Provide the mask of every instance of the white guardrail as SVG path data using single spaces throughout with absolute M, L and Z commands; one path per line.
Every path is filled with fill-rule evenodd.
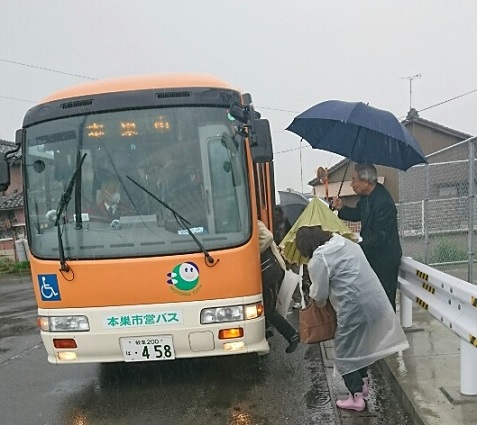
M 461 350 L 460 391 L 462 395 L 477 395 L 477 286 L 444 273 L 407 257 L 402 257 L 399 273 L 398 286 L 401 293 L 400 311 L 402 328 L 412 327 L 412 306 L 413 301 L 423 308 L 459 337 L 461 342 L 460 346 Z

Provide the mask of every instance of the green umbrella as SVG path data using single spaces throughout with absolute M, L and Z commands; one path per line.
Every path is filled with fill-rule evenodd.
M 358 237 L 340 220 L 334 212 L 329 209 L 328 205 L 316 197 L 314 197 L 309 204 L 298 218 L 292 227 L 280 243 L 279 246 L 285 259 L 292 264 L 307 264 L 308 259 L 302 256 L 296 247 L 295 240 L 297 230 L 301 227 L 306 226 L 313 226 L 320 225 L 324 230 L 338 233 L 347 238 L 356 242 L 358 241 Z

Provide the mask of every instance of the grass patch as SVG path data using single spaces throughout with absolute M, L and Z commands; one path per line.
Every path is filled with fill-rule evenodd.
M 460 261 L 464 261 L 468 259 L 467 252 L 459 245 L 453 242 L 448 239 L 442 239 L 434 248 L 431 252 L 429 259 L 431 263 L 442 263 Z
M 19 273 L 30 271 L 30 265 L 29 261 L 15 262 L 5 258 L 0 258 L 0 275 L 8 274 Z
M 441 239 L 435 241 L 432 248 L 429 253 L 429 259 L 428 264 L 435 264 L 450 263 L 455 262 L 464 261 L 468 260 L 468 255 L 466 250 L 462 248 L 462 246 L 448 239 Z M 422 254 L 415 257 L 416 261 L 423 263 L 426 263 Z

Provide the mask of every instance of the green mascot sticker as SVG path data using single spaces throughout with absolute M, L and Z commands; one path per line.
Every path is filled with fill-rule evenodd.
M 169 277 L 167 283 L 173 285 L 178 289 L 182 291 L 189 291 L 195 288 L 199 281 L 199 271 L 198 267 L 195 263 L 191 262 L 186 262 L 176 265 L 171 272 L 166 275 Z

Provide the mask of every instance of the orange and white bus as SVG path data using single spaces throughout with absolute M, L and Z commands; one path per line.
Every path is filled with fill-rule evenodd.
M 32 278 L 38 309 L 38 321 L 49 362 L 59 364 L 149 361 L 249 353 L 265 354 L 269 352 L 265 329 L 257 219 L 271 227 L 274 198 L 271 137 L 268 123 L 254 110 L 250 95 L 244 94 L 213 76 L 178 74 L 130 77 L 93 82 L 54 93 L 26 112 L 22 128 L 16 132 L 16 144 L 22 148 L 25 209 Z M 118 216 L 100 217 L 96 209 L 105 202 L 113 206 L 125 205 Z M 0 187 L 9 185 L 8 155 L 0 163 Z M 103 192 L 102 183 L 112 176 L 118 183 L 117 193 Z

